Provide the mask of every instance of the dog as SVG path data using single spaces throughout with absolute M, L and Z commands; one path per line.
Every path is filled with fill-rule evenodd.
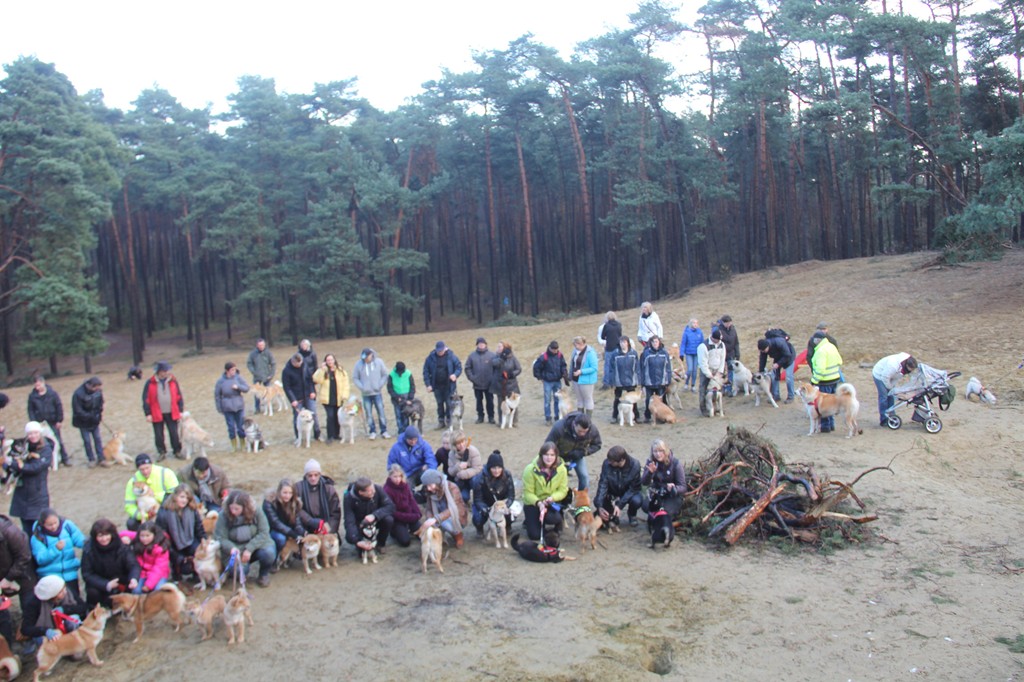
M 251 613 L 251 603 L 244 588 L 237 591 L 227 602 L 221 617 L 229 632 L 229 645 L 237 643 L 244 643 L 246 620 L 250 626 L 255 625 Z M 239 632 L 236 639 L 236 626 Z
M 772 387 L 773 377 L 772 373 L 767 371 L 754 374 L 751 378 L 751 391 L 755 397 L 755 407 L 759 407 L 761 394 L 765 396 L 775 408 L 779 407 L 772 394 Z
M 214 447 L 214 442 L 208 433 L 201 427 L 189 411 L 182 412 L 179 424 L 179 434 L 184 459 L 189 460 L 194 455 L 206 457 L 205 447 Z
M 147 594 L 138 595 L 132 594 L 116 594 L 111 597 L 114 613 L 121 613 L 127 618 L 133 618 L 136 631 L 136 636 L 132 643 L 137 643 L 142 637 L 145 621 L 150 620 L 162 612 L 167 613 L 175 627 L 175 632 L 179 631 L 183 623 L 182 616 L 185 606 L 186 597 L 174 583 L 166 583 L 159 588 Z
M 628 420 L 629 426 L 634 426 L 636 417 L 637 405 L 643 401 L 643 390 L 640 386 L 631 391 L 622 393 L 619 398 L 619 425 L 624 426 Z
M 421 544 L 421 551 L 422 571 L 426 575 L 428 561 L 433 563 L 442 574 L 444 570 L 441 563 L 443 550 L 443 535 L 441 529 L 434 525 L 428 526 L 424 524 L 414 533 L 419 537 Z
M 602 525 L 602 519 L 594 514 L 588 490 L 584 488 L 576 491 L 573 498 L 574 507 L 573 514 L 575 522 L 575 535 L 580 547 L 581 555 L 585 550 L 585 545 L 589 542 L 592 550 L 596 550 L 596 543 L 597 533 Z
M 153 491 L 144 480 L 133 479 L 132 485 L 132 489 L 135 496 L 137 509 L 141 512 L 144 518 L 149 519 L 155 518 L 160 506 Z
M 847 438 L 863 433 L 857 422 L 860 406 L 854 386 L 848 383 L 839 384 L 834 395 L 820 392 L 817 386 L 803 382 L 797 392 L 804 404 L 809 418 L 810 424 L 809 436 L 820 432 L 820 418 L 824 417 L 837 416 L 841 411 L 845 413 L 845 420 L 847 427 Z
M 402 402 L 400 409 L 401 413 L 408 424 L 416 426 L 418 430 L 423 431 L 423 421 L 425 413 L 425 408 L 423 402 L 416 397 L 411 400 L 406 400 Z
M 20 460 L 23 462 L 29 459 L 39 459 L 39 454 L 29 451 L 29 444 L 27 438 L 18 438 L 11 441 L 6 454 L 15 460 Z M 20 479 L 21 473 L 21 469 L 15 466 L 11 466 L 6 473 L 7 478 L 4 488 L 4 494 L 8 495 L 12 494 Z
M 125 465 L 129 464 L 129 459 L 124 450 L 126 435 L 125 431 L 118 431 L 113 433 L 113 437 L 103 446 L 102 458 L 100 462 L 101 466 L 110 466 L 114 464 Z
M 298 436 L 295 442 L 296 448 L 301 447 L 302 441 L 305 440 L 305 447 L 309 449 L 313 434 L 315 422 L 315 416 L 313 412 L 307 409 L 300 409 L 297 414 L 296 421 L 298 432 Z
M 555 418 L 557 420 L 563 419 L 569 414 L 575 411 L 575 402 L 568 388 L 564 386 L 554 393 L 555 400 L 555 404 L 557 408 Z
M 661 488 L 652 488 L 649 492 L 648 518 L 647 523 L 650 536 L 649 547 L 653 549 L 657 544 L 662 544 L 665 548 L 669 548 L 675 536 L 674 520 L 681 510 L 682 498 L 678 491 Z
M 88 615 L 81 625 L 75 630 L 43 643 L 37 653 L 37 667 L 33 679 L 38 682 L 40 675 L 49 674 L 57 663 L 65 656 L 86 656 L 92 665 L 99 667 L 103 665 L 103 661 L 98 658 L 96 650 L 103 638 L 105 625 L 113 613 L 99 604 Z
M 666 404 L 661 396 L 653 395 L 650 401 L 650 409 L 654 417 L 655 423 L 661 423 L 676 424 L 676 413 Z
M 965 397 L 969 400 L 974 396 L 981 402 L 985 403 L 992 406 L 996 405 L 997 401 L 996 396 L 983 385 L 978 378 L 971 376 L 967 384 Z
M 127 381 L 143 380 L 143 372 L 141 368 L 137 366 L 133 365 L 128 369 L 127 374 Z
M 456 394 L 449 397 L 449 431 L 463 430 L 463 426 L 464 404 L 462 395 Z
M 501 420 L 500 429 L 510 428 L 514 428 L 515 422 L 515 418 L 517 410 L 521 401 L 521 394 L 512 391 L 501 403 Z
M 740 361 L 735 359 L 730 361 L 730 366 L 733 371 L 733 377 L 732 396 L 736 397 L 742 387 L 744 395 L 750 395 L 753 387 L 753 373 Z
M 219 517 L 219 512 L 215 510 L 212 510 L 205 513 L 203 517 L 202 524 L 205 532 L 208 537 L 212 537 L 216 527 L 216 523 Z
M 5 680 L 12 680 L 19 676 L 21 671 L 20 659 L 13 654 L 6 639 L 0 636 L 0 677 Z
M 321 566 L 319 562 L 319 557 L 321 552 L 322 542 L 321 536 L 312 533 L 306 535 L 301 541 L 302 549 L 301 554 L 305 571 L 307 575 L 312 574 L 311 564 L 317 570 L 321 570 Z
M 372 545 L 370 550 L 360 549 L 361 558 L 364 565 L 370 560 L 374 564 L 378 563 L 378 558 L 376 549 L 379 531 L 376 520 L 367 524 L 364 519 L 360 524 L 360 534 L 363 541 L 367 541 Z
M 267 385 L 255 384 L 251 386 L 251 390 L 255 396 L 260 402 L 260 410 L 266 417 L 272 417 L 275 411 L 280 412 L 287 410 L 289 406 L 281 381 L 275 381 Z
M 718 375 L 714 375 L 708 380 L 707 391 L 705 397 L 705 405 L 709 417 L 714 417 L 717 409 L 717 415 L 724 418 L 724 412 L 722 408 L 724 388 L 724 378 Z
M 205 590 L 208 584 L 215 590 L 221 587 L 219 579 L 222 569 L 222 564 L 220 554 L 220 543 L 212 538 L 212 536 L 208 536 L 201 541 L 194 554 L 193 563 L 195 573 L 199 580 L 195 587 L 201 590 Z
M 266 449 L 266 443 L 263 439 L 262 431 L 259 425 L 251 418 L 246 418 L 243 422 L 243 431 L 245 435 L 246 448 L 246 452 L 258 453 L 261 448 Z
M 351 396 L 345 404 L 338 409 L 339 435 L 339 440 L 343 442 L 347 439 L 350 444 L 354 444 L 357 422 L 362 426 L 364 433 L 367 429 L 366 420 L 362 405 L 359 398 L 355 396 Z
M 205 641 L 212 638 L 214 629 L 214 625 L 217 617 L 222 615 L 226 607 L 227 602 L 223 595 L 214 595 L 202 602 L 196 602 L 190 603 L 187 610 L 191 618 L 203 631 L 203 635 L 200 641 Z
M 488 542 L 494 542 L 496 548 L 508 548 L 507 525 L 507 515 L 509 515 L 510 511 L 505 500 L 496 500 L 492 506 L 488 514 L 488 519 L 485 526 L 485 537 Z
M 289 536 L 286 539 L 285 543 L 277 557 L 276 564 L 278 569 L 288 564 L 294 555 L 301 554 L 301 543 L 294 538 Z
M 324 568 L 333 567 L 338 567 L 338 559 L 340 552 L 340 540 L 338 535 L 334 533 L 328 533 L 321 536 L 321 546 L 320 557 Z M 376 557 L 374 561 L 376 564 Z
M 558 563 L 564 560 L 576 560 L 572 557 L 566 556 L 560 548 L 548 546 L 542 546 L 535 542 L 529 541 L 519 541 L 520 534 L 514 534 L 511 539 L 511 546 L 521 557 L 529 561 L 537 563 Z

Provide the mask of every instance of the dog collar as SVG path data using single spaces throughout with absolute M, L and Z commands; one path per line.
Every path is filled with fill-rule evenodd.
M 820 393 L 811 403 L 815 410 L 816 415 L 820 418 L 821 416 L 820 410 L 818 406 L 821 395 L 820 397 Z
M 651 518 L 657 518 L 661 516 L 666 515 L 669 513 L 663 509 L 661 509 L 651 513 L 649 516 Z
M 573 513 L 574 517 L 578 516 L 584 513 L 591 512 L 592 514 L 593 510 L 590 506 L 581 506 L 575 508 Z

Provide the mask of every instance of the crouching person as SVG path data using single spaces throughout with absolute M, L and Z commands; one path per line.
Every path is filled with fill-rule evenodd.
M 503 459 L 500 451 L 495 450 L 488 458 L 485 469 L 475 476 L 472 483 L 473 493 L 472 515 L 478 536 L 483 536 L 484 530 L 484 525 L 487 521 L 492 507 L 498 500 L 505 501 L 507 510 L 505 515 L 506 529 L 510 529 L 512 524 L 511 507 L 515 499 L 515 491 L 514 482 L 511 475 L 504 467 Z
M 630 456 L 622 446 L 617 445 L 610 448 L 603 464 L 597 491 L 593 501 L 603 522 L 607 525 L 621 523 L 620 514 L 622 509 L 626 509 L 630 526 L 638 526 L 637 514 L 642 505 L 643 499 L 641 489 L 641 466 L 638 460 Z
M 221 546 L 224 561 L 226 566 L 233 555 L 242 565 L 244 570 L 253 560 L 259 564 L 258 586 L 267 587 L 270 583 L 270 573 L 275 561 L 275 546 L 270 534 L 268 521 L 262 509 L 257 506 L 249 494 L 241 490 L 233 490 L 226 500 L 223 513 L 219 516 L 215 527 L 214 536 Z
M 346 541 L 361 551 L 375 551 L 379 554 L 385 554 L 385 545 L 394 525 L 394 504 L 382 487 L 375 484 L 367 477 L 359 477 L 345 492 L 343 505 Z M 364 528 L 370 528 L 375 525 L 376 542 L 364 533 Z
M 438 471 L 431 469 L 423 472 L 421 479 L 426 499 L 426 518 L 424 525 L 437 525 L 445 532 L 453 537 L 456 548 L 462 548 L 464 541 L 463 528 L 468 522 L 468 511 L 457 486 Z
M 40 579 L 36 584 L 32 595 L 25 600 L 21 631 L 31 641 L 22 649 L 22 657 L 34 654 L 43 641 L 55 639 L 65 632 L 70 632 L 77 628 L 88 614 L 86 603 L 75 598 L 61 577 L 56 575 L 49 575 Z
M 393 517 L 394 521 L 391 531 L 391 536 L 401 547 L 407 547 L 411 544 L 412 534 L 418 530 L 421 524 L 422 512 L 401 466 L 396 463 L 390 467 L 388 477 L 383 486 L 384 491 L 392 501 L 394 508 Z

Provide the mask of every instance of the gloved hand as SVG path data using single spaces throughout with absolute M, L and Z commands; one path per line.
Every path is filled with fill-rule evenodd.
M 57 629 L 53 628 L 46 629 L 46 636 L 45 634 L 47 640 L 53 640 L 59 637 L 62 633 Z

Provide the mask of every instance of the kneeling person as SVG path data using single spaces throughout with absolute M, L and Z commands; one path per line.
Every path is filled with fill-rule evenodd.
M 348 543 L 363 551 L 375 550 L 379 553 L 383 553 L 394 522 L 394 504 L 381 486 L 374 484 L 368 477 L 361 477 L 349 486 L 344 496 L 344 512 L 345 538 Z M 377 525 L 377 538 L 375 546 L 363 536 L 362 526 L 374 523 Z
M 601 471 L 597 492 L 594 498 L 594 505 L 604 523 L 618 523 L 621 510 L 626 507 L 630 525 L 635 527 L 638 523 L 636 517 L 643 500 L 641 489 L 641 466 L 638 460 L 630 456 L 622 446 L 616 445 L 609 449 Z

